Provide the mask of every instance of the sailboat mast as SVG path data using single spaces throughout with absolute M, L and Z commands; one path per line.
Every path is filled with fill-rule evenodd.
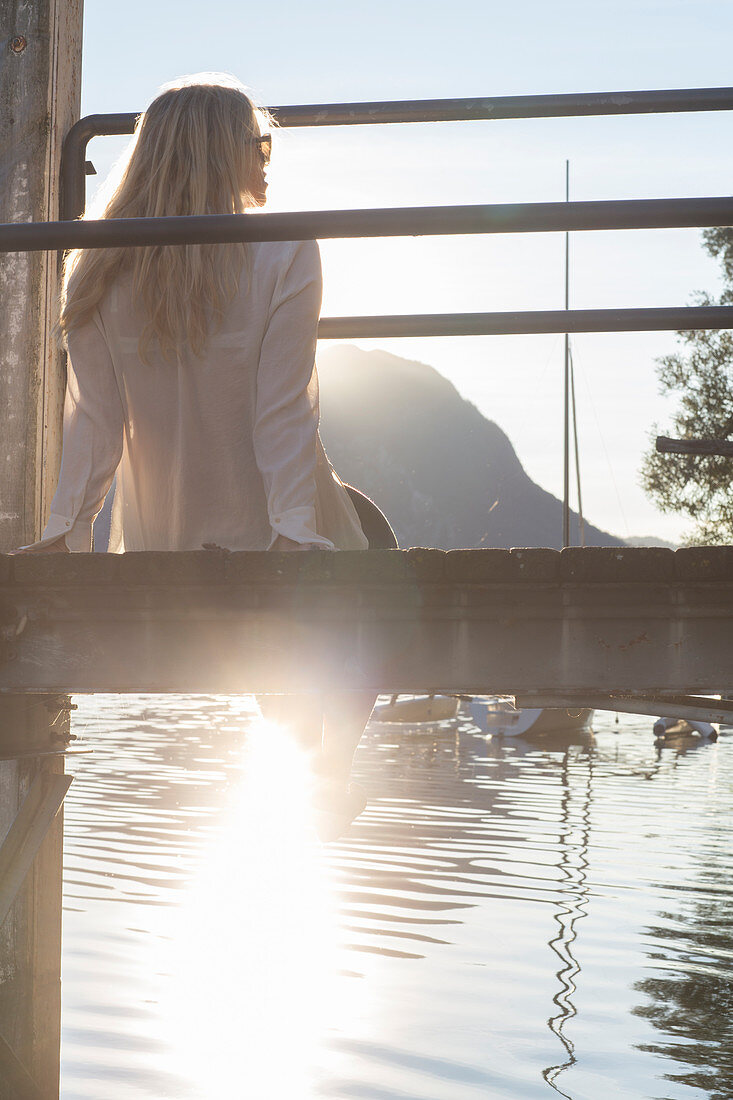
M 578 526 L 580 546 L 585 546 L 585 538 L 581 488 L 581 477 L 580 472 L 577 415 L 574 375 L 574 361 L 571 352 L 570 357 L 570 375 L 573 430 L 578 508 Z
M 564 346 L 564 463 L 563 472 L 564 478 L 562 547 L 570 546 L 570 509 L 569 505 L 570 449 L 570 398 L 569 335 L 566 331 Z M 565 232 L 565 309 L 569 310 L 569 231 Z M 569 160 L 566 160 L 566 201 L 569 201 Z

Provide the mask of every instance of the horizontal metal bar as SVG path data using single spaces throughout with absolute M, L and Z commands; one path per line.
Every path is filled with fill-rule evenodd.
M 656 450 L 661 453 L 698 455 L 733 456 L 733 441 L 729 440 L 703 439 L 681 439 L 659 436 L 656 440 Z
M 720 110 L 733 110 L 733 87 L 715 88 L 550 94 L 427 100 L 279 106 L 270 108 L 279 125 L 285 127 L 305 127 L 331 125 L 349 125 L 565 117 Z
M 395 208 L 185 217 L 112 219 L 91 221 L 0 224 L 0 252 L 230 242 L 404 236 L 671 228 L 733 225 L 733 196 L 699 198 L 657 199 Z
M 280 127 L 305 127 L 561 117 L 727 110 L 733 109 L 733 87 L 715 88 L 627 91 L 422 100 L 275 106 L 269 108 Z M 65 139 L 62 160 L 63 218 L 72 220 L 82 215 L 85 203 L 85 166 L 87 144 L 94 136 L 116 136 L 132 134 L 140 112 L 86 115 L 73 126 Z
M 269 106 L 267 110 L 282 128 L 295 128 L 352 125 L 429 123 L 433 122 L 593 116 L 733 110 L 733 87 L 708 88 L 576 93 L 390 101 L 373 101 Z M 89 115 L 79 120 L 70 132 L 71 141 L 96 137 L 132 134 L 140 111 Z
M 339 339 L 374 338 L 589 332 L 733 329 L 733 306 L 725 307 L 692 307 L 605 309 L 404 315 L 326 317 L 321 319 L 318 331 L 319 339 Z

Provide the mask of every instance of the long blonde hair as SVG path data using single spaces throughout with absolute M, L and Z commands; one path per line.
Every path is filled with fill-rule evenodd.
M 198 74 L 167 84 L 140 117 L 130 146 L 116 168 L 115 184 L 97 217 L 122 218 L 244 213 L 247 208 L 262 204 L 250 189 L 260 154 L 255 138 L 260 134 L 260 121 L 273 124 L 266 111 L 255 105 L 239 82 L 222 74 Z M 64 260 L 59 327 L 64 336 L 89 319 L 120 271 L 132 269 L 134 300 L 141 305 L 145 321 L 139 340 L 139 354 L 145 363 L 152 340 L 156 339 L 164 358 L 180 355 L 186 346 L 199 356 L 205 347 L 207 335 L 215 330 L 236 293 L 243 268 L 250 272 L 248 245 L 239 243 L 223 245 L 184 245 L 74 250 Z

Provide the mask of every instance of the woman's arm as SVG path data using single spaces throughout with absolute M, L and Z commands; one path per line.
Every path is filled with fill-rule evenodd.
M 64 537 L 62 536 L 51 542 L 39 542 L 10 552 L 11 555 L 56 553 L 57 552 L 66 553 L 70 552 Z
M 90 551 L 92 543 L 92 522 L 101 508 L 121 458 L 124 422 L 122 405 L 111 359 L 98 313 L 94 313 L 93 319 L 70 334 L 67 382 L 64 410 L 62 464 L 48 522 L 39 541 L 24 548 L 22 552 L 50 552 L 55 550 Z
M 320 256 L 317 241 L 295 242 L 289 262 L 275 289 L 271 313 L 261 348 L 258 370 L 254 433 L 255 458 L 263 479 L 273 537 L 269 548 L 295 549 L 292 543 L 334 549 L 333 543 L 317 532 L 315 516 L 316 447 L 319 413 L 315 352 L 322 291 Z

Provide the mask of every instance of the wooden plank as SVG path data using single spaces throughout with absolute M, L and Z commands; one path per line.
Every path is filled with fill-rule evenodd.
M 0 661 L 0 692 L 264 692 L 368 688 L 377 691 L 542 692 L 719 692 L 730 683 L 730 634 L 733 623 L 733 581 L 676 581 L 456 584 L 325 584 L 174 586 L 49 586 L 16 591 L 13 597 L 28 615 L 27 627 L 13 639 L 14 660 Z
M 733 546 L 682 549 L 609 547 L 500 550 L 393 550 L 332 553 L 207 552 L 0 556 L 0 692 L 264 692 L 368 688 L 378 691 L 543 692 L 719 692 L 730 684 L 730 634 L 733 623 Z
M 698 455 L 712 455 L 733 457 L 733 441 L 729 440 L 705 439 L 682 439 L 659 436 L 656 440 L 656 451 L 663 453 Z
M 23 803 L 0 848 L 0 926 L 4 922 L 52 823 L 61 806 L 73 778 L 66 775 L 41 774 L 34 781 Z
M 50 329 L 57 313 L 58 253 L 0 255 L 0 407 L 4 416 L 0 443 L 0 549 L 9 550 L 37 537 L 47 514 L 60 463 L 64 363 L 58 348 L 50 342 Z M 0 222 L 24 223 L 58 219 L 60 208 L 60 157 L 63 138 L 79 115 L 83 0 L 0 0 L 0 25 L 3 29 L 3 61 L 0 67 L 0 169 Z

